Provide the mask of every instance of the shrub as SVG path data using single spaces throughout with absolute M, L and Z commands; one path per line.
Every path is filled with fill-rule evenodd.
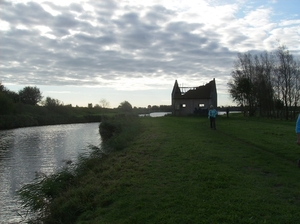
M 109 148 L 115 150 L 120 150 L 126 147 L 128 142 L 132 140 L 137 134 L 139 130 L 139 119 L 137 115 L 127 114 L 120 114 L 115 116 L 109 117 L 103 117 L 102 121 L 99 127 L 99 131 L 103 142 L 103 147 L 105 148 Z

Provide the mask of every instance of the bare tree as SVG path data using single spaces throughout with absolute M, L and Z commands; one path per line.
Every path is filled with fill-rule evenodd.
M 273 54 L 269 54 L 268 52 L 263 52 L 265 53 L 260 54 L 260 56 L 255 56 L 255 67 L 254 72 L 255 70 L 254 85 L 254 92 L 256 95 L 257 101 L 257 105 L 259 108 L 261 117 L 262 116 L 267 115 L 269 118 L 271 115 L 271 113 L 274 107 L 274 92 L 272 84 L 272 77 L 274 69 L 273 70 L 274 64 L 274 59 Z
M 275 69 L 276 73 L 277 87 L 277 91 L 280 98 L 283 101 L 285 110 L 285 116 L 286 120 L 288 120 L 290 115 L 289 113 L 291 108 L 294 103 L 294 105 L 298 102 L 295 102 L 298 96 L 299 99 L 299 88 L 297 82 L 299 71 L 297 63 L 294 59 L 293 57 L 287 49 L 286 46 L 281 46 L 277 49 L 276 53 L 277 59 L 277 64 Z M 298 91 L 297 93 L 297 89 L 298 87 Z
M 293 81 L 295 85 L 294 84 L 294 88 L 292 92 L 292 96 L 294 103 L 294 109 L 293 114 L 295 118 L 296 116 L 296 112 L 298 105 L 299 107 L 300 99 L 300 60 L 297 60 L 296 63 L 296 72 L 294 77 L 294 81 Z
M 109 102 L 105 99 L 104 98 L 100 100 L 100 107 L 104 108 L 108 108 L 109 106 Z

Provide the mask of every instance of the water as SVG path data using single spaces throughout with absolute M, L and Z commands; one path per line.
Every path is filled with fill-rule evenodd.
M 21 209 L 15 192 L 25 184 L 33 181 L 37 175 L 43 174 L 48 175 L 65 165 L 67 161 L 75 162 L 80 153 L 84 153 L 89 151 L 88 144 L 99 146 L 101 141 L 99 131 L 99 123 L 89 123 L 85 124 L 80 124 L 58 125 L 13 129 L 13 130 L 0 131 L 0 223 L 6 224 L 11 223 L 19 223 L 25 221 L 24 211 Z
M 226 115 L 226 111 L 218 111 L 218 115 Z M 238 113 L 243 113 L 240 111 L 229 111 L 229 114 Z
M 141 114 L 138 116 L 143 117 L 149 116 L 152 117 L 160 117 L 165 116 L 169 114 L 173 114 L 170 112 L 153 112 L 149 114 Z

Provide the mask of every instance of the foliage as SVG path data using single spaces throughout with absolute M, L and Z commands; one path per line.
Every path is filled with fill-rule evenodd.
M 103 117 L 99 127 L 99 132 L 103 141 L 103 144 L 107 145 L 115 150 L 119 150 L 124 149 L 137 133 L 139 128 L 139 121 L 138 116 L 134 115 L 126 114 L 119 114 L 117 115 L 108 117 L 108 116 Z
M 132 112 L 132 106 L 128 101 L 124 101 L 122 102 L 121 102 L 118 108 L 123 112 L 128 113 L 128 112 Z
M 9 90 L 5 88 L 3 92 L 8 98 L 10 98 L 13 103 L 18 103 L 19 101 L 19 94 L 15 92 Z
M 1 93 L 4 89 L 5 88 L 1 81 L 0 82 L 0 91 Z
M 275 70 L 276 77 L 275 78 L 277 86 L 276 85 L 277 98 L 284 102 L 286 119 L 290 118 L 289 117 L 289 108 L 294 105 L 295 106 L 299 104 L 300 96 L 300 62 L 295 61 L 291 54 L 285 46 L 280 46 L 276 53 L 278 59 L 277 64 Z
M 266 52 L 254 56 L 250 53 L 239 53 L 232 74 L 232 78 L 228 84 L 230 94 L 233 100 L 239 104 L 244 106 L 248 109 L 250 116 L 254 116 L 258 108 L 261 116 L 266 116 L 270 117 L 275 114 L 281 114 L 274 103 L 283 102 L 285 111 L 284 112 L 286 119 L 294 119 L 296 113 L 297 105 L 299 105 L 300 95 L 300 61 L 296 61 L 285 46 L 280 46 L 275 53 L 270 53 Z M 294 113 L 289 113 L 293 106 Z
M 0 111 L 0 115 L 15 113 L 14 112 L 15 107 L 12 100 L 4 93 L 0 91 L 0 106 L 1 104 Z
M 20 101 L 25 104 L 35 105 L 41 101 L 43 97 L 40 91 L 37 87 L 33 87 L 27 86 L 20 90 L 19 93 Z
M 63 106 L 63 103 L 57 99 L 54 99 L 50 97 L 46 97 L 45 101 L 43 103 L 44 106 L 52 108 L 51 107 Z

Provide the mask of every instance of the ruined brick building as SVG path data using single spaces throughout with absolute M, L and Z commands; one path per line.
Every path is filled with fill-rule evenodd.
M 172 115 L 178 115 L 201 114 L 206 114 L 211 104 L 217 109 L 217 92 L 215 78 L 213 80 L 206 84 L 202 86 L 192 87 L 179 87 L 177 80 L 176 80 L 171 94 L 172 100 Z

